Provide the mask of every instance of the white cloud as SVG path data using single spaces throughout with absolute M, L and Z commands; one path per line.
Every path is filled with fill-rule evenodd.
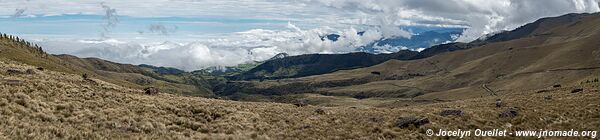
M 293 24 L 289 23 L 288 30 L 274 31 L 276 30 L 256 29 L 237 33 L 218 39 L 214 39 L 185 43 L 163 42 L 146 43 L 133 41 L 125 41 L 114 39 L 97 39 L 75 40 L 68 39 L 62 40 L 34 40 L 51 53 L 64 53 L 71 54 L 82 57 L 96 57 L 123 63 L 142 64 L 149 64 L 153 65 L 174 67 L 186 70 L 195 70 L 212 66 L 231 66 L 252 61 L 261 61 L 269 59 L 279 53 L 287 53 L 291 55 L 296 55 L 314 53 L 343 53 L 356 51 L 356 49 L 370 43 L 383 37 L 384 32 L 377 30 L 367 30 L 361 35 L 358 34 L 359 30 L 352 28 L 346 29 L 338 33 L 340 36 L 337 41 L 322 40 L 321 37 L 333 32 L 333 29 L 325 27 L 307 30 L 303 30 Z
M 367 21 L 372 20 L 371 24 L 380 25 L 387 25 L 384 23 L 396 23 L 393 25 L 424 25 L 447 26 L 468 26 L 469 28 L 458 41 L 469 41 L 477 38 L 485 34 L 505 30 L 513 29 L 519 26 L 543 17 L 556 16 L 568 13 L 595 12 L 600 11 L 598 4 L 598 0 L 303 0 L 308 3 L 320 3 L 325 6 L 340 9 L 349 13 L 365 13 L 369 15 L 380 15 L 373 17 L 367 17 Z M 383 18 L 385 22 L 380 22 Z
M 148 17 L 149 16 L 153 17 L 158 16 L 168 17 L 173 16 L 216 16 L 239 17 L 272 17 L 283 18 L 287 15 L 291 15 L 295 12 L 306 11 L 304 4 L 281 0 L 79 0 L 75 1 L 71 0 L 0 0 L 0 15 L 10 15 L 14 13 L 13 9 L 27 7 L 30 9 L 28 14 L 54 15 L 79 13 L 101 15 L 105 15 L 105 13 L 99 5 L 103 3 L 105 5 L 118 10 L 120 15 Z
M 359 47 L 385 37 L 411 37 L 411 33 L 396 27 L 406 25 L 414 25 L 448 27 L 469 27 L 462 36 L 452 36 L 462 41 L 469 41 L 490 33 L 512 29 L 542 17 L 555 16 L 573 12 L 599 12 L 598 0 L 103 0 L 28 0 L 0 0 L 0 15 L 10 16 L 74 14 L 85 14 L 104 15 L 108 19 L 103 24 L 107 27 L 116 27 L 116 11 L 120 16 L 143 17 L 212 17 L 236 19 L 274 19 L 292 22 L 285 28 L 260 28 L 239 32 L 227 32 L 208 38 L 201 38 L 210 35 L 194 35 L 180 34 L 186 30 L 181 28 L 175 33 L 176 26 L 156 24 L 144 24 L 135 30 L 148 30 L 163 34 L 169 33 L 170 39 L 157 41 L 151 36 L 135 36 L 140 34 L 125 35 L 114 33 L 108 38 L 98 40 L 88 39 L 96 37 L 73 37 L 66 39 L 57 38 L 58 35 L 47 35 L 37 42 L 44 45 L 47 50 L 54 53 L 65 53 L 88 57 L 97 57 L 119 62 L 139 64 L 143 63 L 162 66 L 170 66 L 190 70 L 221 65 L 228 66 L 255 60 L 265 60 L 278 53 L 285 52 L 294 55 L 310 53 L 343 53 L 355 51 Z M 321 36 L 334 32 L 342 36 L 337 41 L 321 40 Z M 362 36 L 358 35 L 358 31 L 366 31 Z M 377 46 L 383 48 L 397 49 L 386 46 Z M 212 24 L 225 24 L 215 22 Z M 28 38 L 34 40 L 40 38 Z
M 304 24 L 312 24 L 317 27 L 326 26 L 335 27 L 342 26 L 347 29 L 346 24 L 359 25 L 374 25 L 386 28 L 395 25 L 421 25 L 438 26 L 471 27 L 461 39 L 464 41 L 476 38 L 486 33 L 515 28 L 515 27 L 542 17 L 555 16 L 572 12 L 599 12 L 598 0 L 102 0 L 80 0 L 76 1 L 68 0 L 0 0 L 0 15 L 15 15 L 14 9 L 28 9 L 26 14 L 53 15 L 73 13 L 104 15 L 108 14 L 98 5 L 102 3 L 110 10 L 118 10 L 120 15 L 148 17 L 162 16 L 167 17 L 176 17 L 181 16 L 188 17 L 203 16 L 270 19 L 290 20 Z M 390 35 L 405 34 L 401 31 L 397 32 L 392 30 Z

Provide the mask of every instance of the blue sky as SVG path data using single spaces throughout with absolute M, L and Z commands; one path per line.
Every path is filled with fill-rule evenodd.
M 26 37 L 31 37 L 28 39 L 38 39 L 43 38 L 47 39 L 58 38 L 87 39 L 100 39 L 103 32 L 108 37 L 123 40 L 135 40 L 136 37 L 142 37 L 154 39 L 159 39 L 165 41 L 170 40 L 174 40 L 190 42 L 196 40 L 198 36 L 216 36 L 233 33 L 246 31 L 254 29 L 281 30 L 286 28 L 288 21 L 281 20 L 267 19 L 234 18 L 226 17 L 143 17 L 117 16 L 118 22 L 117 26 L 111 27 L 108 32 L 104 29 L 106 22 L 103 15 L 99 15 L 66 14 L 64 15 L 54 15 L 50 16 L 34 15 L 26 17 L 14 18 L 0 18 L 0 31 Z
M 450 28 L 466 28 L 457 41 L 471 41 L 484 35 L 514 28 L 543 17 L 554 16 L 570 13 L 599 12 L 598 0 L 450 0 L 446 1 L 438 0 L 76 0 L 0 0 L 0 32 L 18 35 L 41 45 L 50 53 L 63 54 L 70 54 L 83 57 L 97 57 L 123 63 L 144 64 L 175 67 L 187 70 L 193 70 L 213 66 L 228 66 L 255 61 L 265 60 L 279 53 L 288 53 L 294 55 L 313 53 L 345 53 L 354 51 L 363 45 L 385 38 L 409 38 L 423 30 Z M 331 33 L 341 34 L 341 38 L 335 42 L 321 40 L 319 37 Z M 366 31 L 365 35 L 358 36 L 357 32 Z
M 115 26 L 114 33 L 138 33 L 138 31 L 146 31 L 150 25 L 157 24 L 168 26 L 177 26 L 177 31 L 183 33 L 196 33 L 200 34 L 207 33 L 211 34 L 216 33 L 228 33 L 245 31 L 258 28 L 271 29 L 281 29 L 286 27 L 288 21 L 280 20 L 231 18 L 223 17 L 139 17 L 119 16 L 119 26 Z M 96 34 L 101 30 L 103 30 L 102 25 L 104 21 L 103 16 L 99 15 L 74 15 L 39 16 L 33 17 L 11 18 L 0 18 L 2 25 L 0 29 L 4 32 L 19 34 L 80 34 L 89 35 Z

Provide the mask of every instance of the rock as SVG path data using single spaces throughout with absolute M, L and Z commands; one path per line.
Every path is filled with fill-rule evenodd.
M 295 103 L 294 105 L 298 107 L 303 107 L 308 105 L 305 103 Z
M 315 110 L 315 113 L 322 115 L 323 115 L 328 113 L 324 110 L 320 108 L 319 108 Z
M 497 99 L 495 103 L 496 107 L 502 107 L 503 103 L 502 103 L 501 99 Z
M 5 80 L 5 82 L 3 82 L 7 85 L 12 86 L 19 86 L 23 85 L 23 82 L 19 80 Z
M 381 72 L 376 71 L 372 71 L 371 74 L 376 75 L 381 75 Z
M 404 128 L 409 127 L 412 125 L 416 127 L 420 127 L 422 125 L 428 124 L 429 122 L 428 118 L 422 117 L 417 117 L 411 116 L 413 117 L 401 117 L 396 121 L 395 126 L 400 128 Z
M 303 107 L 308 105 L 308 104 L 306 100 L 298 100 L 297 103 L 294 103 L 295 106 L 299 107 Z
M 451 115 L 460 116 L 464 115 L 464 112 L 461 110 L 444 110 L 439 114 L 442 116 L 449 116 Z
M 29 74 L 33 74 L 37 73 L 32 69 L 29 69 L 24 72 L 20 70 L 10 69 L 5 72 L 9 75 L 14 75 Z
M 560 88 L 562 86 L 559 84 L 557 84 L 552 86 L 555 88 Z
M 374 133 L 381 133 L 384 131 L 379 128 L 374 128 L 374 130 L 373 128 L 371 132 Z
M 91 79 L 84 79 L 84 82 L 86 82 L 92 85 L 97 85 L 99 84 L 95 81 Z
M 304 125 L 300 128 L 303 129 L 310 129 L 315 127 L 315 126 L 307 124 L 308 125 Z
M 84 73 L 83 75 L 82 73 L 82 78 L 85 80 L 89 79 L 89 78 L 88 74 Z
M 499 116 L 501 118 L 512 118 L 517 116 L 518 114 L 518 110 L 515 108 L 510 108 L 500 113 Z
M 540 90 L 535 93 L 543 93 L 551 91 L 549 90 Z
M 576 93 L 584 91 L 583 90 L 583 88 L 576 88 L 578 89 L 574 89 L 570 92 L 572 93 Z
M 149 87 L 144 89 L 145 93 L 145 94 L 150 95 L 157 95 L 159 93 L 159 89 L 154 87 Z
M 19 70 L 10 69 L 5 72 L 9 75 L 14 75 L 25 74 L 25 73 Z
M 28 74 L 36 74 L 35 70 L 31 69 L 27 69 L 25 73 Z

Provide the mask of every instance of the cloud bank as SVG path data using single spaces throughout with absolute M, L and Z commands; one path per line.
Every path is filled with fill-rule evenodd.
M 35 42 L 45 46 L 45 49 L 51 53 L 64 53 L 84 57 L 96 57 L 124 63 L 145 64 L 174 67 L 190 71 L 204 68 L 212 66 L 230 66 L 255 61 L 263 61 L 283 52 L 293 55 L 316 53 L 343 53 L 356 51 L 356 49 L 367 44 L 380 39 L 385 35 L 385 32 L 380 30 L 367 30 L 361 35 L 357 32 L 362 31 L 354 28 L 349 28 L 338 32 L 331 28 L 326 27 L 307 30 L 302 29 L 291 23 L 288 23 L 288 30 L 276 30 L 256 29 L 243 32 L 237 32 L 226 37 L 186 43 L 177 43 L 168 41 L 147 43 L 130 41 L 123 41 L 115 39 L 60 40 L 36 40 Z M 337 41 L 323 40 L 320 38 L 330 33 L 341 34 Z
M 467 28 L 462 36 L 455 36 L 460 41 L 470 41 L 487 34 L 505 30 L 509 30 L 543 17 L 554 16 L 570 13 L 599 12 L 598 0 L 416 0 L 217 0 L 106 0 L 102 1 L 94 0 L 32 0 L 28 1 L 0 0 L 0 13 L 2 17 L 19 19 L 69 14 L 94 15 L 104 16 L 94 30 L 94 36 L 84 35 L 75 35 L 71 32 L 65 32 L 61 34 L 60 30 L 49 30 L 52 34 L 39 33 L 24 28 L 20 31 L 15 27 L 53 27 L 57 24 L 76 25 L 77 29 L 69 29 L 69 31 L 89 31 L 86 22 L 75 19 L 55 20 L 32 20 L 28 23 L 16 24 L 9 22 L 0 22 L 14 24 L 14 26 L 4 28 L 18 35 L 36 37 L 28 38 L 35 41 L 51 52 L 61 54 L 65 53 L 85 57 L 97 57 L 123 63 L 146 64 L 175 67 L 187 70 L 194 70 L 211 66 L 229 66 L 247 62 L 265 60 L 279 53 L 285 52 L 292 55 L 312 53 L 345 53 L 354 51 L 361 46 L 383 38 L 400 37 L 411 38 L 414 33 L 398 27 L 407 26 L 440 27 L 452 27 Z M 321 40 L 322 36 L 333 33 L 342 35 L 337 41 Z M 145 17 L 163 17 L 160 21 L 150 22 L 138 19 Z M 210 21 L 199 21 L 187 19 L 169 20 L 199 17 L 210 19 Z M 387 50 L 395 50 L 399 46 L 375 46 Z M 192 29 L 210 30 L 210 34 L 196 33 Z M 236 25 L 251 26 L 250 30 Z M 363 35 L 357 35 L 360 31 L 365 31 Z M 274 21 L 285 21 L 280 24 Z M 103 36 L 99 39 L 98 32 Z
M 556 16 L 568 13 L 596 12 L 600 11 L 598 0 L 492 0 L 494 1 L 486 0 L 303 0 L 308 3 L 319 3 L 327 7 L 339 9 L 348 13 L 353 13 L 356 15 L 378 15 L 362 20 L 365 21 L 371 21 L 371 24 L 384 26 L 389 24 L 396 25 L 418 25 L 441 26 L 460 26 L 469 28 L 465 32 L 459 39 L 459 41 L 470 41 L 487 34 L 503 30 L 510 30 L 526 23 L 531 22 L 542 17 Z

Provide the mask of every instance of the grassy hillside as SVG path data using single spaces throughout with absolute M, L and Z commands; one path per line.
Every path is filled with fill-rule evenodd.
M 295 77 L 300 77 L 321 74 L 333 72 L 338 70 L 360 68 L 375 65 L 391 59 L 408 59 L 417 55 L 417 52 L 407 50 L 391 54 L 380 54 L 380 55 L 365 53 L 333 54 L 310 54 L 288 57 L 267 61 L 247 71 L 235 76 L 233 76 L 229 79 L 247 80 L 258 79 L 277 79 Z
M 600 72 L 600 44 L 597 40 L 600 36 L 600 14 L 570 14 L 563 16 L 543 19 L 530 24 L 504 35 L 512 37 L 503 37 L 499 35 L 492 38 L 511 38 L 507 41 L 482 43 L 482 47 L 475 47 L 470 49 L 440 54 L 422 59 L 406 61 L 392 60 L 371 67 L 349 70 L 338 71 L 334 73 L 298 78 L 262 81 L 245 81 L 233 82 L 218 92 L 223 95 L 238 95 L 242 94 L 257 95 L 282 95 L 311 93 L 315 94 L 353 97 L 359 99 L 376 97 L 385 98 L 402 98 L 424 100 L 452 100 L 463 99 L 500 94 L 508 94 L 512 92 L 550 87 L 555 85 L 572 86 L 591 79 L 599 78 Z M 515 35 L 510 33 L 520 33 Z M 512 38 L 516 36 L 521 38 Z
M 382 63 L 389 60 L 413 60 L 425 58 L 448 52 L 467 49 L 485 44 L 484 42 L 462 43 L 458 42 L 432 46 L 420 52 L 408 50 L 402 50 L 398 52 L 389 54 L 372 54 L 363 52 L 343 54 L 309 54 L 287 57 L 279 59 L 269 60 L 251 69 L 234 76 L 230 76 L 229 79 L 238 80 L 282 79 L 287 78 L 293 78 L 309 76 L 329 73 L 341 70 L 346 70 L 367 67 Z
M 249 62 L 241 64 L 239 64 L 235 66 L 216 66 L 210 67 L 203 69 L 194 71 L 191 73 L 203 73 L 204 75 L 208 75 L 224 77 L 229 77 L 241 74 L 250 70 L 260 65 L 266 61 L 252 61 L 254 62 Z
M 546 36 L 552 34 L 547 30 L 552 30 L 559 26 L 575 26 L 582 22 L 581 19 L 592 15 L 590 14 L 568 14 L 558 17 L 544 18 L 523 26 L 511 31 L 506 31 L 468 43 L 452 43 L 435 45 L 421 52 L 411 51 L 402 51 L 391 54 L 381 54 L 377 55 L 362 53 L 340 54 L 310 54 L 290 57 L 266 62 L 248 71 L 233 77 L 230 79 L 245 80 L 268 79 L 274 79 L 293 78 L 316 75 L 330 73 L 335 71 L 359 68 L 372 66 L 390 60 L 415 60 L 430 57 L 438 54 L 481 46 L 490 43 L 500 42 L 538 36 Z
M 81 75 L 86 74 L 92 77 L 104 80 L 105 81 L 128 87 L 141 89 L 147 87 L 158 87 L 163 90 L 172 93 L 199 96 L 211 96 L 212 93 L 207 82 L 201 76 L 189 74 L 183 75 L 160 74 L 151 70 L 148 70 L 138 66 L 126 64 L 121 64 L 94 58 L 79 58 L 74 56 L 64 55 L 52 55 L 45 53 L 40 47 L 13 36 L 3 35 L 0 38 L 0 59 L 7 60 L 11 60 L 31 65 L 50 70 L 64 72 Z
M 123 87 L 97 79 L 85 80 L 79 75 L 61 72 L 33 70 L 37 67 L 22 64 L 8 60 L 0 60 L 0 131 L 0 139 L 201 139 L 205 138 L 212 139 L 417 139 L 432 138 L 425 135 L 426 129 L 456 129 L 469 130 L 480 129 L 535 130 L 541 129 L 562 130 L 600 130 L 599 83 L 591 81 L 571 87 L 549 88 L 527 91 L 517 91 L 492 97 L 487 97 L 422 105 L 394 107 L 394 103 L 390 103 L 388 107 L 380 108 L 365 106 L 354 107 L 350 105 L 337 107 L 325 107 L 313 106 L 297 107 L 290 104 L 241 102 L 179 96 L 171 94 L 145 95 L 142 90 Z M 398 127 L 397 122 L 400 117 L 421 116 L 431 121 L 421 126 Z M 499 118 L 499 113 L 509 108 L 516 108 L 519 114 L 515 117 Z M 441 112 L 448 109 L 457 109 L 463 111 L 463 116 L 440 116 Z M 498 108 L 494 105 L 495 99 L 502 99 L 505 106 Z M 34 71 L 29 73 L 15 73 L 14 71 L 26 71 L 30 69 Z M 570 93 L 575 89 L 583 89 L 579 92 Z M 515 137 L 506 137 L 506 139 L 518 139 Z

